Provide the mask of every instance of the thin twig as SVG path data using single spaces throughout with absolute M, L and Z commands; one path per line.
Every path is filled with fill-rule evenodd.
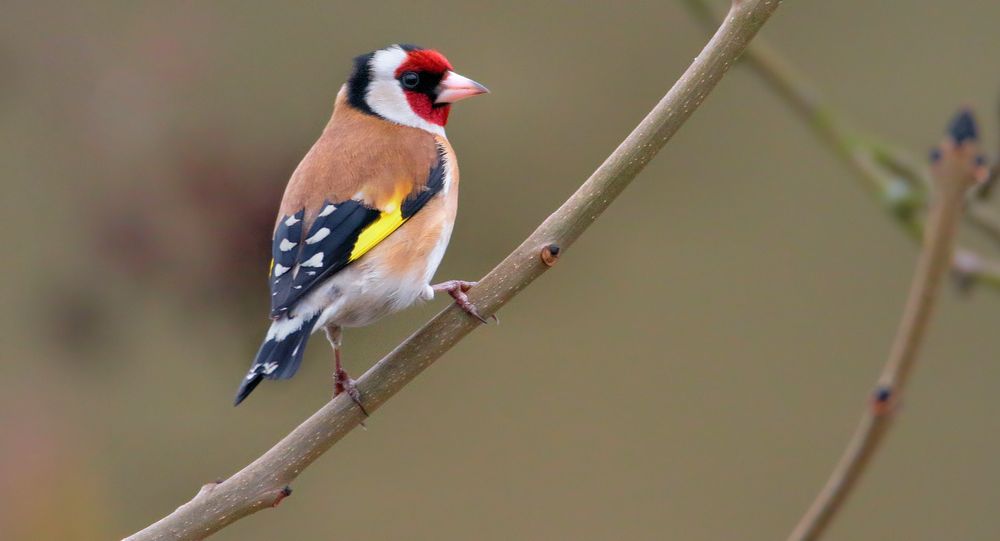
M 986 180 L 979 185 L 975 191 L 975 196 L 981 200 L 986 200 L 990 198 L 1000 178 L 1000 154 L 999 152 L 990 168 L 990 172 Z M 1000 106 L 997 109 L 997 120 L 1000 120 Z
M 967 209 L 966 220 L 994 243 L 1000 246 L 1000 218 L 987 207 L 981 204 L 976 204 L 976 201 L 970 199 Z
M 773 91 L 794 109 L 806 122 L 858 175 L 871 195 L 877 199 L 910 237 L 918 242 L 923 238 L 925 225 L 922 215 L 931 181 L 926 168 L 908 152 L 897 146 L 888 144 L 860 130 L 841 112 L 836 110 L 809 81 L 776 50 L 764 40 L 757 39 L 748 47 L 743 58 L 763 79 Z M 983 284 L 1000 290 L 999 264 L 965 247 L 962 251 L 972 254 L 981 264 L 961 268 L 956 260 L 956 271 L 963 285 Z M 970 224 L 993 240 L 1000 242 L 1000 224 L 981 198 L 969 198 L 968 211 L 964 217 Z M 699 22 L 707 28 L 714 28 L 717 19 L 709 0 L 683 0 Z
M 695 110 L 745 49 L 747 44 L 777 8 L 779 0 L 734 0 L 729 16 L 687 70 L 647 116 L 591 176 L 560 208 L 547 218 L 518 248 L 479 282 L 469 295 L 484 315 L 493 314 L 554 263 L 564 250 L 598 217 L 647 164 Z M 237 520 L 279 502 L 287 487 L 305 468 L 361 422 L 363 416 L 350 399 L 342 396 L 331 401 L 250 465 L 228 479 L 204 491 L 166 517 L 127 539 L 133 541 L 202 539 Z M 370 369 L 358 380 L 358 387 L 367 410 L 374 411 L 466 335 L 480 325 L 453 306 L 440 313 Z
M 934 194 L 922 249 L 904 312 L 888 358 L 871 399 L 853 436 L 828 481 L 789 537 L 789 541 L 802 541 L 818 539 L 853 489 L 884 437 L 894 418 L 892 414 L 910 376 L 932 314 L 941 283 L 951 265 L 956 232 L 963 209 L 967 192 L 977 180 L 985 177 L 986 170 L 976 163 L 978 149 L 974 139 L 965 139 L 953 128 L 952 135 L 940 146 L 940 155 L 932 168 Z M 963 111 L 953 125 L 972 120 L 970 114 Z

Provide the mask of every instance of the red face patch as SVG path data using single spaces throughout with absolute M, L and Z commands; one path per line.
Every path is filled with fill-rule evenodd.
M 407 71 L 426 72 L 440 74 L 452 69 L 450 62 L 441 54 L 435 50 L 427 49 L 408 51 L 407 58 L 397 69 L 395 73 L 396 77 Z
M 404 73 L 410 71 L 420 74 L 428 74 L 443 75 L 452 68 L 450 62 L 439 52 L 429 49 L 408 51 L 407 58 L 397 69 L 395 73 L 396 77 L 400 77 Z M 446 104 L 435 106 L 432 102 L 430 97 L 427 93 L 404 89 L 404 93 L 413 112 L 430 123 L 441 126 L 446 126 L 450 110 L 450 105 Z
M 445 104 L 434 106 L 429 96 L 422 93 L 410 91 L 403 91 L 413 112 L 428 122 L 441 126 L 445 126 L 447 122 L 450 110 L 450 104 Z

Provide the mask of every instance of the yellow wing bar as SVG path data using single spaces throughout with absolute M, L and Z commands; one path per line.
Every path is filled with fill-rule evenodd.
M 380 213 L 379 217 L 362 231 L 358 237 L 353 248 L 348 261 L 352 262 L 361 257 L 377 245 L 397 229 L 407 220 L 403 218 L 400 205 L 394 205 L 395 209 L 391 212 L 384 211 Z
M 381 212 L 378 218 L 368 226 L 360 233 L 347 262 L 352 262 L 358 259 L 377 245 L 403 224 L 406 220 L 402 215 L 402 211 L 400 206 L 396 205 L 394 211 L 390 212 Z M 275 261 L 271 258 L 268 270 L 268 277 L 273 272 Z

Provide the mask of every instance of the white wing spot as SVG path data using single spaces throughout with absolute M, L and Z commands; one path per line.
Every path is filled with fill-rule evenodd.
M 318 215 L 318 217 L 322 217 L 326 216 L 330 214 L 335 210 L 336 210 L 336 206 L 332 204 L 327 204 L 323 209 Z
M 290 267 L 286 267 L 280 264 L 275 264 L 274 269 L 274 275 L 275 277 L 279 277 L 289 270 L 290 270 Z
M 291 242 L 287 239 L 282 239 L 279 245 L 280 251 L 285 252 L 290 250 L 295 247 L 299 243 Z
M 263 374 L 269 375 L 275 371 L 278 367 L 278 362 L 270 362 L 263 365 Z
M 324 253 L 320 252 L 300 264 L 301 267 L 316 267 L 318 268 L 323 266 Z
M 284 222 L 286 226 L 290 227 L 299 222 L 300 220 L 298 219 L 293 215 L 284 221 L 286 222 Z
M 331 230 L 325 227 L 319 230 L 313 235 L 304 241 L 307 244 L 314 244 L 324 239 L 330 234 Z

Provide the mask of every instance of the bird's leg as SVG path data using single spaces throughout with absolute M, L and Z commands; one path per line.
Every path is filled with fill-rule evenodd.
M 481 316 L 476 306 L 471 302 L 466 294 L 471 288 L 477 285 L 477 282 L 464 281 L 458 280 L 451 280 L 430 286 L 434 292 L 442 291 L 446 292 L 454 299 L 456 304 L 464 311 L 484 324 L 489 321 Z M 492 318 L 499 323 L 497 316 L 493 314 Z
M 325 328 L 326 335 L 334 350 L 335 363 L 334 380 L 334 398 L 345 391 L 355 404 L 359 407 L 366 417 L 369 415 L 366 409 L 360 399 L 360 394 L 356 386 L 355 380 L 351 379 L 342 366 L 341 355 L 341 342 L 342 336 L 340 326 L 328 325 Z

